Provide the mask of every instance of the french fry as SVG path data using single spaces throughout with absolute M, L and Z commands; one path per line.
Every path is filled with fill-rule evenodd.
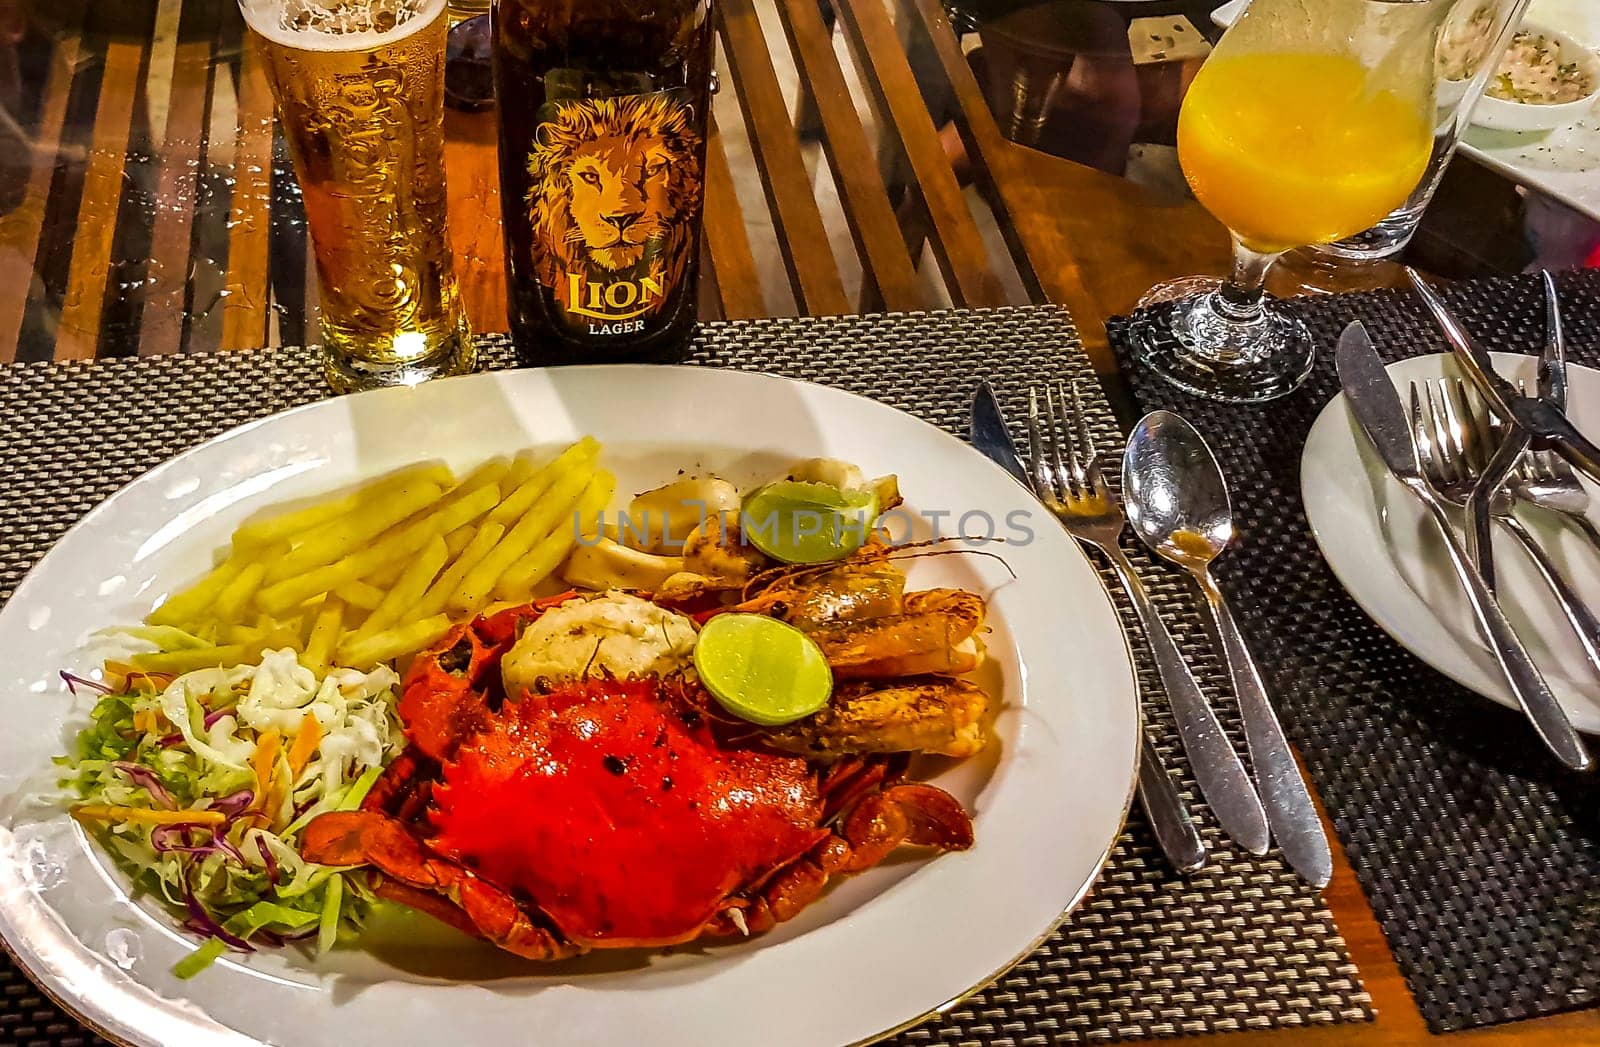
M 442 487 L 452 482 L 451 472 L 445 466 L 436 463 L 412 467 L 374 481 L 343 497 L 321 501 L 300 509 L 275 515 L 240 527 L 233 533 L 233 545 L 237 549 L 270 544 L 300 536 L 323 524 L 386 499 L 391 490 L 416 482 L 430 482 Z
M 491 521 L 508 526 L 528 512 L 561 477 L 572 469 L 597 457 L 600 449 L 599 442 L 587 436 L 566 449 L 550 462 L 532 473 L 527 480 L 510 493 L 488 516 Z
M 445 535 L 445 542 L 449 557 L 452 561 L 459 556 L 477 533 L 478 529 L 474 524 L 459 527 Z
M 380 604 L 354 634 L 354 641 L 364 640 L 400 621 L 403 612 L 422 597 L 435 577 L 445 565 L 449 557 L 444 539 L 436 536 L 410 563 Z
M 483 559 L 469 571 L 447 603 L 448 607 L 462 613 L 475 612 L 487 603 L 502 573 L 531 550 L 572 508 L 588 484 L 595 471 L 588 461 L 580 459 L 581 463 L 564 472 L 550 487 L 545 495 L 518 521 Z
M 512 464 L 500 456 L 488 460 L 478 466 L 462 480 L 456 488 L 456 492 L 469 492 L 478 488 L 492 484 L 509 491 L 511 487 L 501 483 L 510 470 Z
M 266 565 L 259 561 L 248 564 L 219 594 L 211 608 L 211 613 L 221 622 L 236 622 L 261 584 L 266 572 Z
M 445 571 L 436 578 L 421 598 L 404 616 L 408 621 L 431 617 L 444 611 L 448 600 L 466 575 L 499 541 L 505 532 L 505 526 L 487 520 L 478 529 L 472 539 Z
M 241 664 L 248 660 L 254 644 L 235 644 L 192 648 L 168 652 L 150 652 L 133 655 L 129 660 L 135 668 L 150 673 L 168 673 L 177 675 L 203 668 L 228 667 Z
M 380 592 L 385 592 L 396 583 L 408 566 L 408 562 L 404 560 L 397 560 L 380 568 L 363 580 Z M 452 561 L 471 539 L 476 529 L 473 525 L 469 524 L 455 529 L 444 535 L 448 556 Z
M 310 636 L 301 658 L 301 664 L 320 677 L 327 672 L 332 655 L 341 638 L 345 605 L 338 595 L 330 595 L 324 602 L 316 615 Z
M 386 592 L 398 579 L 407 566 L 406 560 L 397 560 L 380 567 L 370 575 L 362 579 L 381 592 Z
M 504 571 L 495 584 L 493 595 L 498 600 L 518 601 L 530 598 L 535 585 L 553 573 L 575 544 L 578 535 L 598 533 L 597 517 L 611 501 L 616 485 L 615 475 L 606 470 L 598 470 L 589 481 L 568 518 L 557 523 L 551 531 Z M 592 521 L 586 529 L 585 520 Z
M 528 479 L 538 466 L 538 458 L 532 451 L 524 450 L 514 456 L 504 479 L 503 487 L 507 490 L 514 490 Z
M 363 669 L 369 668 L 377 663 L 421 650 L 438 641 L 451 627 L 450 619 L 444 613 L 380 632 L 358 642 L 346 642 L 340 646 L 336 664 Z
M 349 582 L 368 576 L 379 567 L 415 554 L 431 540 L 470 522 L 487 512 L 499 501 L 499 488 L 488 485 L 469 494 L 438 512 L 412 521 L 359 551 L 327 565 L 266 587 L 257 594 L 257 605 L 270 613 L 282 613 L 319 593 L 332 592 Z
M 384 598 L 384 591 L 375 585 L 362 580 L 354 580 L 339 586 L 333 592 L 347 604 L 369 612 L 377 608 Z
M 145 618 L 149 625 L 168 625 L 182 627 L 208 608 L 222 591 L 244 570 L 245 560 L 236 556 L 230 557 L 189 588 L 173 595 Z
M 370 506 L 367 510 L 337 518 L 309 532 L 302 543 L 272 563 L 265 578 L 269 584 L 295 578 L 314 569 L 338 562 L 369 543 L 380 534 L 436 502 L 444 493 L 437 483 L 422 481 L 395 488 L 391 496 Z

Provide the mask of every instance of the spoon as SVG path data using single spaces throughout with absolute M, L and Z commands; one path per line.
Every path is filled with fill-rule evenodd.
M 1204 594 L 1218 632 L 1241 711 L 1248 751 L 1270 827 L 1290 865 L 1309 883 L 1322 889 L 1332 876 L 1332 859 L 1327 837 L 1268 696 L 1266 686 L 1225 599 L 1210 572 L 1210 565 L 1226 548 L 1236 534 L 1226 482 L 1213 455 L 1199 433 L 1177 414 L 1157 410 L 1140 421 L 1129 438 L 1123 464 L 1123 484 L 1128 520 L 1137 534 L 1155 553 L 1190 572 Z

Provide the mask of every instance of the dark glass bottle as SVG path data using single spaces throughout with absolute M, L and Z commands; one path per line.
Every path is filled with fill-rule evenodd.
M 713 45 L 710 0 L 496 0 L 493 11 L 494 60 L 500 133 L 500 168 L 511 327 L 521 361 L 530 365 L 671 359 L 694 327 Z

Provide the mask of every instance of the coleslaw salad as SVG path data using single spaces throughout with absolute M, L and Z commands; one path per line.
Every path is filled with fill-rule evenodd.
M 76 694 L 88 687 L 99 695 L 72 754 L 57 759 L 73 817 L 97 836 L 143 890 L 158 895 L 185 916 L 184 927 L 204 942 L 173 970 L 179 977 L 192 977 L 229 949 L 245 952 L 313 938 L 319 952 L 331 947 L 342 932 L 358 930 L 373 900 L 364 878 L 304 861 L 298 854 L 298 834 L 311 819 L 326 811 L 356 808 L 404 742 L 393 708 L 399 678 L 387 665 L 366 672 L 339 667 L 319 676 L 300 664 L 294 649 L 264 651 L 260 663 L 171 674 L 146 672 L 109 660 L 104 683 L 61 673 Z M 135 638 L 161 647 L 182 646 L 183 637 L 150 635 L 144 629 L 126 631 Z

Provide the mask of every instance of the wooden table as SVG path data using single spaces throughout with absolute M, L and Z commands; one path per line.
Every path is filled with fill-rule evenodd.
M 1052 302 L 1068 305 L 1098 367 L 1113 372 L 1102 325 L 1160 279 L 1225 268 L 1227 238 L 1192 200 L 1163 198 L 1127 179 L 1014 144 L 1001 131 L 967 53 L 933 0 L 836 0 L 826 18 L 815 0 L 718 0 L 723 91 L 717 99 L 708 173 L 702 315 L 723 318 Z M 225 350 L 316 340 L 314 275 L 288 158 L 274 134 L 270 93 L 230 0 L 0 0 L 0 361 Z M 493 113 L 451 113 L 447 162 L 453 241 L 473 323 L 478 330 L 502 330 L 506 316 Z M 1380 1014 L 1377 1023 L 1230 1036 L 1228 1043 L 1411 1044 L 1429 1037 L 1347 861 L 1340 854 L 1327 898 Z M 1452 174 L 1470 234 L 1452 255 L 1446 237 L 1422 237 L 1418 246 L 1456 274 L 1494 269 L 1507 224 L 1489 220 L 1517 197 L 1504 183 L 1469 168 Z M 1527 1023 L 1451 1036 L 1462 1043 L 1549 1044 L 1600 1041 L 1600 1008 Z M 1198 58 L 1161 60 L 1160 45 L 1144 44 L 1135 73 L 1142 95 L 1174 103 Z

